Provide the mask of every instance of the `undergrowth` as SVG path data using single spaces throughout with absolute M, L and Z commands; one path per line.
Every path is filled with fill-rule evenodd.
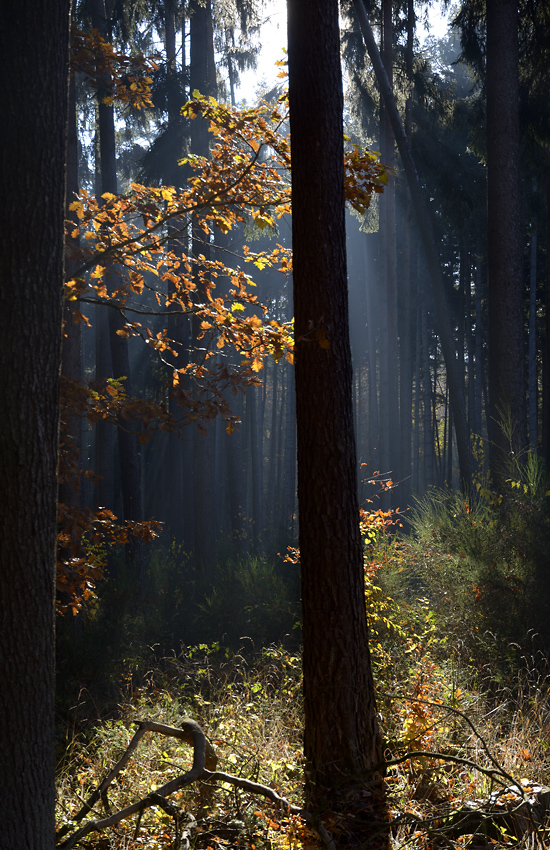
M 365 547 L 365 600 L 369 620 L 372 657 L 387 766 L 385 780 L 393 848 L 546 846 L 550 823 L 543 809 L 521 809 L 523 796 L 537 793 L 536 783 L 544 785 L 550 773 L 550 669 L 537 621 L 545 605 L 533 602 L 546 526 L 541 504 L 512 493 L 506 504 L 485 497 L 469 504 L 457 496 L 433 492 L 417 509 L 412 519 L 413 534 L 404 538 L 395 533 L 400 517 L 379 511 L 361 515 Z M 124 751 L 140 719 L 152 719 L 177 728 L 187 715 L 197 721 L 215 746 L 221 770 L 271 786 L 292 803 L 302 804 L 302 721 L 300 657 L 295 651 L 275 644 L 261 651 L 248 639 L 236 650 L 210 641 L 166 656 L 153 649 L 127 656 L 117 669 L 118 707 L 103 714 L 98 704 L 93 719 L 87 685 L 62 720 L 65 737 L 59 754 L 58 823 L 63 826 L 70 819 Z M 173 802 L 198 818 L 191 842 L 197 850 L 322 847 L 321 838 L 301 821 L 259 798 L 221 783 L 207 802 L 194 785 L 175 794 Z M 189 747 L 176 740 L 148 733 L 108 796 L 113 811 L 139 799 L 190 768 L 192 756 Z M 159 808 L 150 808 L 139 821 L 124 821 L 112 830 L 85 837 L 88 848 L 174 848 L 174 818 Z M 325 815 L 323 824 L 338 846 L 359 846 L 339 812 Z M 220 594 L 207 604 L 223 613 Z M 300 554 L 292 550 L 287 559 L 295 565 Z M 536 513 L 540 525 L 535 533 L 530 520 Z M 255 573 L 239 568 L 244 578 Z M 264 594 L 259 605 L 269 606 Z M 536 811 L 537 824 L 528 814 Z

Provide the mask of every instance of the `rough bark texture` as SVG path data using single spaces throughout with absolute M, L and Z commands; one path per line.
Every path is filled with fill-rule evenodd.
M 0 323 L 1 327 L 0 368 L 2 400 L 0 407 L 0 463 L 2 502 L 0 514 L 0 813 L 2 850 L 43 850 L 54 847 L 54 577 L 56 526 L 57 461 L 62 307 L 64 202 L 68 64 L 69 1 L 37 0 L 33 3 L 3 4 L 0 8 L 0 51 L 2 58 L 0 105 L 3 121 L 0 155 Z
M 78 177 L 78 146 L 76 100 L 76 87 L 74 75 L 72 74 L 69 85 L 66 181 L 66 217 L 78 229 L 78 216 L 68 208 L 79 190 Z M 82 381 L 82 343 L 81 324 L 74 321 L 74 303 L 66 301 L 64 305 L 62 356 L 62 375 L 70 381 Z M 76 458 L 81 464 L 82 439 L 82 418 L 77 415 L 67 417 L 62 433 L 62 437 L 75 453 Z M 61 481 L 59 488 L 59 501 L 76 508 L 80 501 L 80 494 L 75 481 Z M 65 268 L 67 279 L 74 273 L 76 267 L 74 253 L 80 243 L 78 237 L 74 238 L 69 234 L 65 248 Z
M 344 206 L 342 99 L 337 0 L 289 0 L 288 43 L 292 170 L 295 332 L 296 344 L 296 403 L 298 458 L 298 486 L 302 583 L 306 777 L 308 797 L 318 802 L 330 797 L 348 776 L 368 770 L 379 759 L 379 741 L 364 602 L 362 549 L 358 520 L 355 444 L 353 429 L 351 356 L 349 343 Z
M 487 170 L 488 214 L 489 343 L 490 433 L 492 446 L 491 471 L 497 484 L 502 475 L 507 454 L 512 450 L 516 452 L 527 446 L 525 375 L 524 357 L 521 204 L 521 182 L 519 168 L 519 120 L 518 13 L 516 0 L 487 0 Z M 511 436 L 501 426 L 507 419 L 513 431 Z

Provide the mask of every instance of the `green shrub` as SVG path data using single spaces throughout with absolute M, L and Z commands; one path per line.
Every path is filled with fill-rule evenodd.
M 223 638 L 233 645 L 244 636 L 250 637 L 259 648 L 283 639 L 285 634 L 292 631 L 298 619 L 298 600 L 294 599 L 277 566 L 265 558 L 251 556 L 248 560 L 228 559 L 225 564 L 218 567 L 210 588 L 198 604 L 197 625 L 206 640 L 218 640 Z

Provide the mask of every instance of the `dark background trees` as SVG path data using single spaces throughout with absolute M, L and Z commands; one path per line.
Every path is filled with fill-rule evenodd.
M 360 504 L 374 497 L 382 507 L 397 506 L 404 510 L 432 487 L 494 488 L 488 477 L 493 415 L 489 406 L 495 383 L 490 374 L 489 318 L 492 314 L 487 286 L 485 11 L 480 4 L 463 3 L 456 28 L 439 41 L 423 38 L 424 3 L 359 4 L 368 14 L 374 40 L 384 46 L 386 70 L 393 79 L 393 100 L 418 178 L 416 196 L 411 194 L 397 145 L 384 129 L 388 162 L 395 153 L 395 216 L 375 201 L 366 213 L 347 215 L 347 260 L 353 358 L 354 423 L 357 442 Z M 156 636 L 169 619 L 170 640 L 215 633 L 214 620 L 237 635 L 223 606 L 222 583 L 255 585 L 262 598 L 262 578 L 275 574 L 288 594 L 288 611 L 297 608 L 297 571 L 276 557 L 297 534 L 293 367 L 267 360 L 254 386 L 225 395 L 238 420 L 231 435 L 224 421 L 195 418 L 178 431 L 135 446 L 141 515 L 164 523 L 159 545 L 147 551 L 141 582 L 147 611 L 153 615 L 159 598 L 172 602 L 171 583 L 183 589 L 175 598 L 177 610 L 150 627 Z M 189 150 L 208 152 L 209 132 L 178 112 L 193 87 L 238 98 L 237 70 L 252 60 L 259 12 L 247 4 L 221 8 L 215 3 L 192 10 L 170 3 L 151 8 L 146 27 L 131 25 L 132 16 L 107 3 L 107 30 L 119 51 L 160 48 L 152 83 L 153 109 L 138 110 L 114 98 L 117 180 L 122 192 L 134 177 L 157 186 L 185 185 L 190 166 L 173 164 Z M 521 193 L 526 201 L 522 243 L 521 296 L 513 311 L 522 342 L 516 346 L 520 367 L 526 356 L 527 326 L 524 313 L 528 264 L 531 283 L 530 443 L 545 458 L 548 387 L 546 316 L 546 212 L 539 186 L 545 185 L 544 123 L 534 106 L 541 86 L 545 23 L 541 8 L 527 4 L 519 13 L 520 107 Z M 342 39 L 345 73 L 347 147 L 366 142 L 381 150 L 379 85 L 351 3 Z M 118 447 L 102 437 L 103 423 L 84 427 L 82 467 L 92 470 L 81 486 L 77 501 L 89 509 L 104 505 L 121 518 L 130 518 L 123 493 L 132 477 Z M 194 229 L 173 233 L 173 249 L 213 258 L 234 258 L 246 242 L 262 250 L 278 242 L 290 247 L 290 217 L 277 221 L 277 232 L 247 222 L 227 234 L 215 233 L 206 240 Z M 77 73 L 80 183 L 91 192 L 100 167 L 99 103 L 89 77 Z M 135 395 L 158 400 L 177 412 L 168 369 L 156 362 L 152 352 L 130 339 L 128 365 L 115 370 Z M 290 280 L 272 269 L 253 270 L 259 297 L 279 321 L 291 320 Z M 99 308 L 90 329 L 82 328 L 84 380 L 113 373 L 100 364 L 110 350 Z M 125 558 L 109 550 L 110 586 L 105 585 L 104 603 L 133 598 L 134 570 L 120 567 Z M 187 315 L 167 320 L 183 364 L 201 348 L 197 327 Z M 87 3 L 76 8 L 77 24 L 86 32 L 92 27 Z M 397 485 L 378 494 L 380 477 Z M 198 613 L 191 620 L 185 615 L 183 599 Z M 125 610 L 109 621 L 123 629 Z M 536 248 L 527 255 L 525 248 L 537 231 Z M 526 401 L 527 381 L 514 397 Z M 98 465 L 107 453 L 110 461 L 105 470 Z M 250 572 L 248 558 L 262 562 Z M 217 280 L 222 294 L 227 281 Z
M 418 40 L 423 3 L 363 4 L 383 50 L 385 69 L 415 164 L 436 250 L 426 250 L 387 123 L 359 26 L 350 7 L 343 42 L 346 61 L 346 146 L 369 143 L 397 165 L 391 200 L 347 218 L 347 264 L 344 252 L 340 169 L 331 167 L 325 197 L 315 200 L 298 180 L 295 213 L 298 353 L 305 352 L 294 377 L 290 364 L 267 359 L 253 383 L 226 390 L 225 400 L 234 408 L 230 427 L 189 403 L 182 431 L 139 444 L 133 422 L 124 419 L 106 426 L 69 423 L 82 484 L 70 497 L 63 481 L 63 496 L 74 510 L 112 509 L 124 522 L 152 516 L 164 523 L 163 537 L 143 561 L 84 538 L 85 558 L 103 560 L 105 581 L 83 612 L 60 628 L 60 659 L 91 645 L 119 647 L 137 636 L 171 649 L 183 640 L 237 640 L 250 628 L 261 642 L 287 635 L 296 619 L 296 567 L 274 559 L 297 536 L 295 415 L 312 430 L 299 437 L 301 522 L 306 680 L 313 681 L 319 662 L 328 669 L 335 636 L 356 625 L 350 669 L 359 669 L 368 652 L 362 611 L 361 544 L 357 534 L 352 427 L 353 416 L 360 468 L 359 503 L 375 495 L 377 477 L 400 482 L 380 504 L 406 507 L 431 487 L 464 487 L 494 500 L 542 486 L 541 461 L 548 461 L 549 360 L 548 353 L 548 125 L 546 107 L 549 20 L 544 3 L 462 3 L 455 32 L 439 43 Z M 40 642 L 33 630 L 51 590 L 52 517 L 59 315 L 60 140 L 66 107 L 58 108 L 63 68 L 61 18 L 42 26 L 40 50 L 28 47 L 38 36 L 35 23 L 5 12 L 6 66 L 18 83 L 4 86 L 5 114 L 11 119 L 2 155 L 5 190 L 3 316 L 6 326 L 2 371 L 5 393 L 3 440 L 7 508 L 4 518 L 9 558 L 18 552 L 19 567 L 6 566 L 3 592 L 30 605 L 6 621 L 13 648 L 3 660 L 9 682 L 24 660 L 34 689 L 48 693 L 51 650 L 51 619 L 42 619 Z M 188 153 L 208 155 L 212 141 L 204 123 L 178 111 L 194 88 L 235 99 L 238 69 L 251 60 L 258 10 L 246 5 L 164 3 L 139 11 L 132 4 L 77 4 L 75 20 L 84 33 L 95 23 L 120 52 L 161 50 L 152 78 L 153 108 L 145 111 L 111 95 L 97 44 L 96 75 L 79 70 L 73 80 L 79 137 L 71 130 L 71 199 L 79 183 L 90 192 L 126 193 L 135 177 L 159 187 L 185 186 L 191 170 L 176 160 Z M 176 412 L 170 369 L 135 339 L 125 339 L 118 312 L 110 323 L 100 305 L 90 315 L 93 328 L 66 326 L 64 376 L 106 382 L 115 397 L 119 387 Z M 246 241 L 268 250 L 277 242 L 290 246 L 290 220 L 261 227 L 248 217 L 229 233 L 201 232 L 188 221 L 165 235 L 197 268 L 215 257 L 239 257 Z M 334 60 L 323 65 L 292 113 L 297 144 L 310 164 L 335 129 L 315 126 L 329 107 L 330 85 L 320 77 L 338 66 L 333 41 Z M 333 345 L 331 321 L 345 334 L 346 307 L 338 315 L 310 284 L 312 276 L 336 285 L 343 306 L 347 269 L 355 369 L 351 372 L 347 349 Z M 277 320 L 291 320 L 290 279 L 266 268 L 254 276 L 260 298 Z M 168 319 L 182 363 L 207 348 L 194 317 Z M 312 771 L 333 782 L 314 730 L 337 726 L 312 713 L 308 695 L 306 746 Z M 366 729 L 353 729 L 349 741 L 365 735 L 373 764 L 376 736 L 372 701 L 368 703 Z M 325 366 L 339 353 L 344 364 L 315 383 L 308 370 L 314 353 Z M 329 239 L 299 229 L 319 224 L 319 211 L 335 204 Z M 346 456 L 342 478 L 320 483 L 340 449 Z M 506 42 L 497 29 L 507 11 L 511 50 L 493 52 Z M 44 78 L 56 96 L 55 115 L 45 114 Z M 519 110 L 502 130 L 500 99 Z M 328 169 L 322 160 L 305 182 L 315 186 Z M 29 128 L 48 120 L 36 151 Z M 511 416 L 505 443 L 493 425 Z M 42 758 L 51 743 L 51 718 L 45 723 Z M 31 700 L 19 719 L 29 726 L 36 703 Z M 40 591 L 30 594 L 26 582 L 33 568 Z M 462 461 L 470 449 L 475 458 L 472 478 Z M 43 429 L 35 415 L 39 399 L 45 398 Z M 435 292 L 426 285 L 436 264 L 439 276 Z M 311 565 L 323 564 L 326 579 L 319 583 Z M 327 414 L 339 414 L 344 426 L 335 429 Z M 316 446 L 313 434 L 322 425 L 325 442 Z M 353 770 L 356 743 L 343 760 Z M 26 498 L 17 524 L 11 509 Z M 351 389 L 355 408 L 337 394 Z M 40 533 L 42 554 L 28 550 Z M 35 452 L 22 466 L 18 449 Z M 184 389 L 190 398 L 197 385 L 186 379 Z M 350 570 L 331 574 L 337 560 Z M 363 693 L 373 695 L 368 671 Z M 219 279 L 217 292 L 227 291 L 228 281 Z M 524 416 L 529 401 L 529 445 Z M 292 57 L 304 58 L 291 39 Z M 37 75 L 34 58 L 49 72 Z M 17 346 L 34 346 L 34 358 Z M 131 82 L 127 65 L 120 84 Z M 318 633 L 318 610 L 326 625 Z

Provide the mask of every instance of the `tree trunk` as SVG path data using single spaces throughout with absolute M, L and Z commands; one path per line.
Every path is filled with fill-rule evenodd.
M 334 798 L 349 779 L 371 769 L 381 757 L 364 600 L 362 540 L 359 532 L 355 442 L 353 430 L 351 353 L 349 342 L 345 235 L 342 110 L 343 106 L 337 0 L 288 0 L 288 36 L 289 86 L 292 161 L 294 288 L 299 525 L 302 594 L 306 780 L 306 796 L 317 805 Z
M 536 452 L 538 448 L 538 385 L 537 362 L 537 324 L 536 320 L 537 302 L 537 229 L 533 226 L 531 235 L 530 258 L 530 285 L 529 308 L 529 324 L 528 375 L 529 399 L 529 440 L 531 451 Z
M 134 424 L 129 420 L 120 419 L 117 429 L 123 514 L 125 520 L 141 521 L 143 519 L 141 485 L 141 464 L 137 446 Z M 101 193 L 117 194 L 118 188 L 116 165 L 116 153 L 114 115 L 113 107 L 104 102 L 104 92 L 100 88 L 98 95 L 101 177 Z M 125 326 L 124 318 L 116 310 L 110 309 L 108 321 L 113 378 L 117 379 L 125 377 L 124 390 L 128 396 L 132 397 L 132 386 L 128 340 L 117 333 Z M 143 592 L 145 579 L 142 544 L 137 537 L 130 537 L 126 550 L 126 559 L 129 567 L 135 572 Z M 107 41 L 108 37 L 104 0 L 94 0 L 92 7 L 92 23 Z
M 214 486 L 215 448 L 213 437 L 214 429 L 209 425 L 206 434 L 201 434 L 195 429 L 193 435 L 193 464 L 192 475 L 195 510 L 195 551 L 198 565 L 208 572 L 213 573 L 216 556 L 214 518 L 209 506 L 211 492 Z M 202 95 L 216 96 L 216 74 L 214 60 L 212 10 L 210 0 L 190 0 L 190 81 L 191 93 L 198 89 Z M 208 156 L 211 135 L 208 131 L 208 122 L 200 116 L 191 121 L 191 152 L 198 155 Z M 193 228 L 192 254 L 196 260 L 203 254 L 206 260 L 211 260 L 210 247 L 201 228 L 194 222 Z M 193 344 L 197 343 L 200 323 L 193 316 L 192 323 Z M 196 282 L 200 290 L 200 281 L 197 273 Z
M 411 502 L 412 467 L 411 448 L 413 384 L 412 333 L 413 328 L 411 307 L 412 303 L 411 295 L 413 252 L 411 235 L 410 206 L 407 199 L 404 210 L 403 221 L 403 239 L 402 250 L 403 262 L 400 278 L 400 313 L 401 321 L 399 354 L 400 358 L 400 419 L 401 475 L 399 482 L 398 495 L 402 504 L 407 505 Z
M 65 171 L 68 83 L 69 2 L 3 3 L 0 10 L 0 52 L 2 56 L 1 112 L 3 121 L 0 161 L 0 288 L 2 404 L 0 408 L 0 465 L 3 496 L 0 523 L 0 789 L 1 846 L 7 850 L 53 850 L 55 793 L 54 656 L 54 606 L 59 388 L 61 353 Z
M 477 255 L 477 260 L 475 282 L 475 368 L 476 372 L 475 399 L 474 434 L 481 438 L 482 434 L 482 398 L 484 369 L 483 346 L 483 328 L 482 295 L 481 290 L 482 286 L 483 274 L 481 264 L 480 253 L 478 250 Z
M 527 447 L 526 394 L 524 358 L 521 204 L 521 183 L 519 167 L 519 107 L 518 12 L 516 0 L 487 0 L 487 192 L 488 238 L 489 326 L 489 380 L 490 404 L 489 433 L 491 440 L 491 471 L 496 487 L 500 486 L 505 476 L 510 451 L 517 454 Z
M 75 212 L 70 211 L 69 207 L 79 190 L 78 179 L 78 145 L 75 77 L 71 75 L 69 87 L 66 183 L 66 218 L 72 221 L 76 229 L 79 225 L 78 218 Z M 81 324 L 74 321 L 73 314 L 74 305 L 65 300 L 63 315 L 62 372 L 66 379 L 77 382 L 82 380 L 82 351 Z M 78 414 L 65 418 L 61 426 L 61 436 L 66 444 L 66 448 L 74 453 L 78 471 L 82 469 L 82 418 Z M 59 501 L 71 506 L 80 504 L 79 481 L 72 478 L 59 483 Z M 65 265 L 67 280 L 74 272 L 75 262 L 72 256 L 72 250 L 78 248 L 78 236 L 74 239 L 69 235 L 66 244 L 66 254 Z
M 385 271 L 385 278 L 387 321 L 387 339 L 384 346 L 387 359 L 386 369 L 388 385 L 386 389 L 387 401 L 387 413 L 388 465 L 383 469 L 388 471 L 395 482 L 401 479 L 400 458 L 399 399 L 399 360 L 398 356 L 399 344 L 398 320 L 397 270 L 396 212 L 396 195 L 395 178 L 391 172 L 384 194 L 380 199 L 381 207 L 384 215 L 385 237 L 385 255 L 381 258 Z M 393 41 L 392 0 L 383 0 L 382 6 L 383 16 L 383 24 L 382 59 L 391 88 L 393 93 Z M 389 169 L 395 168 L 395 141 L 388 109 L 382 105 L 383 135 L 382 160 Z M 398 506 L 399 493 L 394 490 L 389 493 L 389 500 L 394 508 Z
M 470 485 L 470 450 L 464 399 L 462 392 L 451 323 L 444 288 L 440 261 L 435 242 L 433 229 L 423 197 L 416 169 L 390 84 L 381 59 L 364 6 L 364 0 L 354 0 L 354 5 L 363 37 L 374 68 L 381 94 L 384 99 L 390 118 L 407 181 L 428 264 L 429 275 L 437 320 L 437 327 L 442 347 L 450 390 L 450 401 L 454 419 L 462 487 L 469 489 Z

